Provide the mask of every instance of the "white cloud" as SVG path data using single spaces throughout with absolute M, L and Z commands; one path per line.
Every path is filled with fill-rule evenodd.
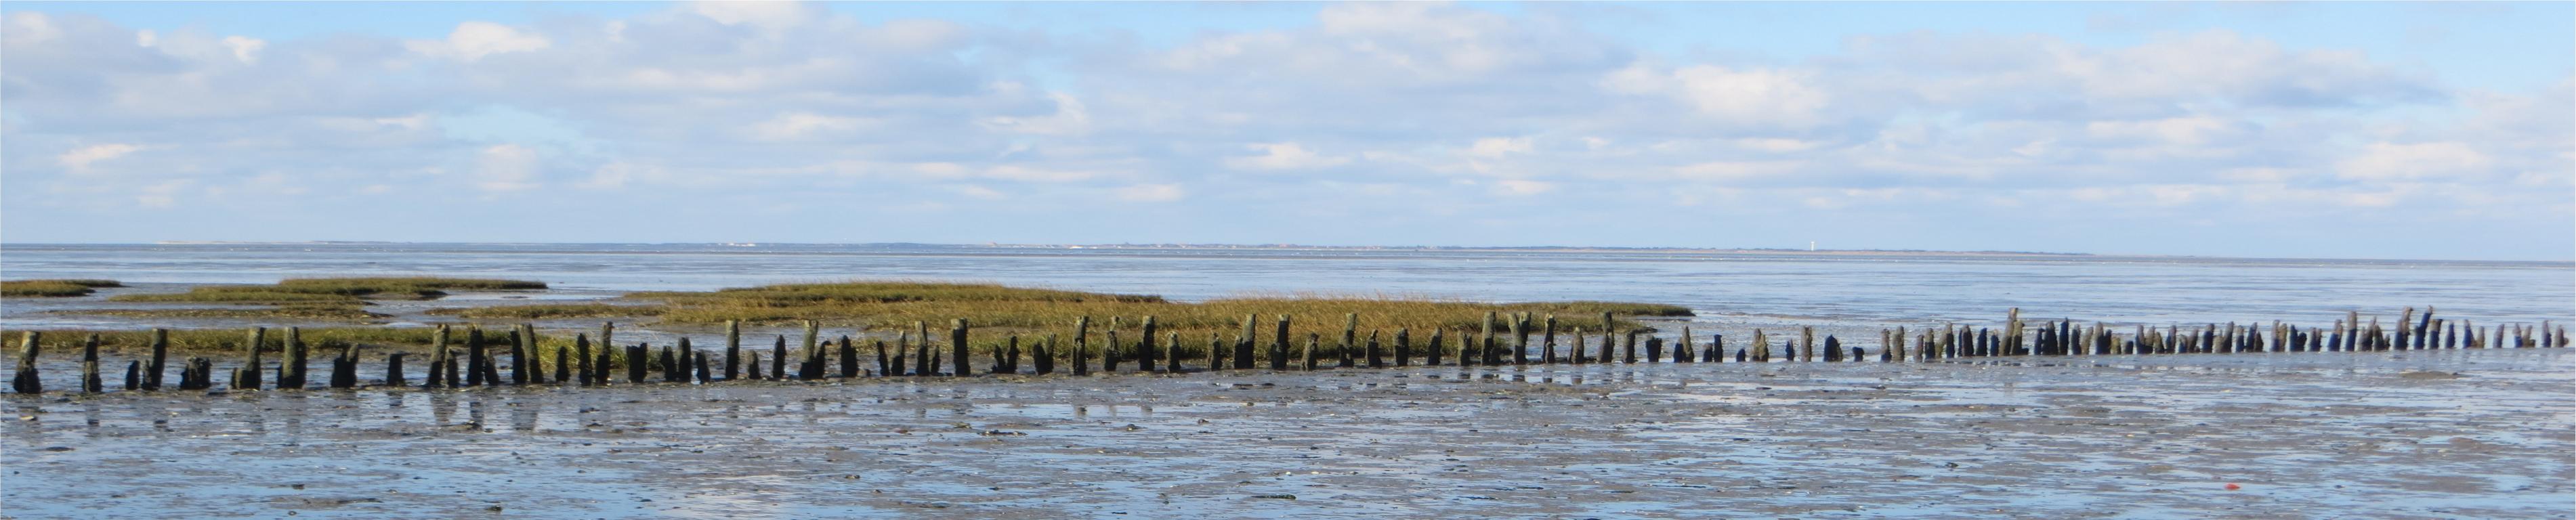
M 999 116 L 984 119 L 983 124 L 986 128 L 996 131 L 1032 134 L 1074 136 L 1090 132 L 1090 117 L 1083 103 L 1071 95 L 1060 93 L 1053 93 L 1048 96 L 1054 103 L 1056 111 L 1045 116 L 1025 117 Z
M 1179 184 L 1137 184 L 1118 188 L 1113 191 L 1116 197 L 1121 200 L 1135 202 L 1166 202 L 1177 201 L 1183 198 L 1186 193 Z
M 1513 153 L 1524 154 L 1531 153 L 1534 149 L 1532 139 L 1527 137 L 1509 138 L 1497 138 L 1477 139 L 1468 150 L 1471 155 L 1488 158 L 1500 158 Z
M 2492 159 L 2463 142 L 2438 142 L 2401 144 L 2380 142 L 2369 145 L 2358 155 L 2337 164 L 2337 176 L 2346 179 L 2376 181 L 2408 180 L 2484 174 Z
M 1494 182 L 1498 192 L 1506 195 L 1523 196 L 1534 195 L 1548 192 L 1558 188 L 1555 184 L 1547 182 L 1528 180 L 1508 179 Z
M 243 64 L 256 64 L 259 60 L 259 53 L 268 46 L 266 41 L 258 39 L 239 36 L 228 36 L 221 40 L 223 45 L 230 50 L 233 56 Z
M 856 118 L 830 116 L 807 112 L 783 113 L 753 126 L 751 132 L 761 140 L 784 141 L 803 139 L 818 135 L 850 131 L 859 127 L 864 121 Z
M 1767 69 L 1737 70 L 1715 65 L 1695 65 L 1664 71 L 1642 62 L 1609 74 L 1600 81 L 1604 88 L 1615 93 L 1660 95 L 1674 98 L 1709 116 L 1753 125 L 1806 126 L 1817 124 L 1832 97 L 1823 90 L 1811 85 L 1815 80 L 1800 72 Z
M 536 183 L 541 162 L 535 149 L 514 144 L 500 144 L 483 149 L 477 156 L 473 184 L 475 188 L 489 192 L 510 192 L 531 190 L 540 186 Z
M 1278 142 L 1249 145 L 1248 149 L 1260 151 L 1260 155 L 1229 157 L 1224 160 L 1228 167 L 1238 169 L 1281 170 L 1324 168 L 1344 165 L 1352 161 L 1348 158 L 1322 155 L 1295 142 Z
M 87 146 L 67 151 L 57 156 L 57 161 L 64 166 L 76 172 L 87 172 L 92 164 L 125 156 L 141 149 L 138 145 L 120 143 L 109 143 Z
M 450 58 L 471 62 L 496 54 L 531 52 L 548 48 L 552 42 L 543 35 L 523 31 L 497 23 L 481 21 L 468 21 L 459 24 L 445 40 L 419 41 L 406 42 L 406 46 L 413 51 L 432 56 Z

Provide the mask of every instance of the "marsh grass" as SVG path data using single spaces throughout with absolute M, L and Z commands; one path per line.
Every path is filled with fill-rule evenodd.
M 659 316 L 667 323 L 711 323 L 735 320 L 757 325 L 783 325 L 811 319 L 829 326 L 884 330 L 910 330 L 915 323 L 927 324 L 937 337 L 953 319 L 965 318 L 980 338 L 991 336 L 996 343 L 1007 334 L 1041 335 L 1052 332 L 1068 338 L 1076 318 L 1091 317 L 1094 335 L 1106 330 L 1112 317 L 1122 318 L 1123 328 L 1135 329 L 1147 315 L 1156 318 L 1157 334 L 1179 332 L 1186 344 L 1203 344 L 1211 332 L 1229 342 L 1243 330 L 1243 320 L 1250 315 L 1260 315 L 1256 328 L 1265 343 L 1281 315 L 1289 316 L 1296 334 L 1325 333 L 1336 344 L 1347 315 L 1357 314 L 1359 335 L 1378 330 L 1386 342 L 1397 329 L 1409 329 L 1421 343 L 1433 329 L 1457 332 L 1481 330 L 1487 312 L 1503 316 L 1529 312 L 1535 337 L 1547 316 L 1556 316 L 1561 334 L 1577 329 L 1602 330 L 1602 312 L 1614 313 L 1612 325 L 1622 330 L 1651 330 L 1651 326 L 1623 317 L 1690 317 L 1689 308 L 1669 305 L 1596 301 L 1487 303 L 1408 296 L 1256 294 L 1194 303 L 1167 302 L 1162 297 L 1017 288 L 986 284 L 947 284 L 927 282 L 852 282 L 834 284 L 794 284 L 691 293 L 637 293 L 627 297 L 662 301 L 670 306 Z
M 93 279 L 48 279 L 46 280 L 20 280 L 0 281 L 0 297 L 72 297 L 92 294 L 95 288 L 124 287 L 121 283 L 113 280 Z
M 357 302 L 367 299 L 433 299 L 447 294 L 442 290 L 511 290 L 548 288 L 541 282 L 495 279 L 477 279 L 430 277 L 366 277 L 362 278 L 330 278 L 288 279 L 272 285 L 220 285 L 195 287 L 186 293 L 120 295 L 109 298 L 110 301 L 133 302 L 172 302 L 270 304 L 309 302 Z
M 570 304 L 540 304 L 441 309 L 430 310 L 427 314 L 453 316 L 472 319 L 547 319 L 644 317 L 659 316 L 667 310 L 666 306 L 650 305 L 625 305 L 590 303 L 574 303 Z

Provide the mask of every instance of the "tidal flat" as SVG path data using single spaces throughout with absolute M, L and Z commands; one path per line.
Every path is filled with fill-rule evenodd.
M 2013 358 L 1923 363 L 1545 365 L 1136 375 L 857 379 L 810 383 L 500 387 L 431 391 L 395 388 L 240 392 L 124 392 L 6 397 L 4 514 L 13 518 L 203 517 L 442 518 L 1094 517 L 1349 518 L 1464 516 L 1527 518 L 2569 518 L 2576 436 L 2576 358 L 2566 349 L 2474 350 Z

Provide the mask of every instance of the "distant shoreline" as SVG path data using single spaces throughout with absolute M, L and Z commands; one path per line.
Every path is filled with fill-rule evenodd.
M 2430 262 L 2487 264 L 2576 266 L 2576 261 L 2553 259 L 2370 258 L 2225 256 L 2211 255 L 2125 253 L 2086 253 L 1982 250 L 1972 251 L 1901 249 L 1826 249 L 1552 246 L 1341 246 L 1286 244 L 952 244 L 904 242 L 842 243 L 776 242 L 424 242 L 322 240 L 310 241 L 199 241 L 167 240 L 148 243 L 14 243 L 0 242 L 0 249 L 23 247 L 178 246 L 504 246 L 673 246 L 719 248 L 750 251 L 820 248 L 905 248 L 975 250 L 1101 250 L 1124 251 L 1282 251 L 1408 252 L 1611 254 L 1763 255 L 1790 257 L 1905 257 L 2088 259 L 2163 259 L 2356 262 Z

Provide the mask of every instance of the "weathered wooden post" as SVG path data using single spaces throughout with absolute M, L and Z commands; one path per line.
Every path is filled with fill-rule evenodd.
M 571 381 L 570 371 L 576 363 L 568 345 L 557 344 L 554 354 L 552 383 L 560 384 Z
M 685 361 L 672 346 L 666 345 L 659 353 L 658 365 L 662 370 L 664 382 L 684 382 L 689 371 L 683 368 Z
M 139 390 L 141 382 L 141 373 L 142 360 L 129 360 L 125 375 L 124 384 L 121 388 L 127 390 Z
M 1598 349 L 1598 354 L 1594 361 L 1603 364 L 1615 363 L 1617 359 L 1616 352 L 1616 344 L 1617 338 L 1610 328 L 1605 328 L 1603 332 L 1602 341 Z M 1605 323 L 1608 315 L 1604 313 Z
M 1487 311 L 1475 345 L 1479 351 L 1479 364 L 1487 366 L 1493 366 L 1501 364 L 1501 360 L 1498 345 L 1499 341 L 1495 337 L 1497 330 L 1497 313 L 1493 311 Z
M 1648 351 L 1648 362 L 1653 363 L 1663 363 L 1664 344 L 1661 338 L 1649 337 L 1646 342 L 1646 346 Z
M 1803 355 L 1793 355 L 1793 361 L 1800 361 L 1813 362 L 1817 361 L 1817 344 L 1812 326 L 1802 326 L 1800 347 L 1804 348 Z M 2018 309 L 2016 308 L 2012 311 L 2017 315 Z
M 1385 362 L 1378 338 L 1379 332 L 1373 329 L 1367 337 L 1364 350 L 1367 363 L 1370 368 L 1385 368 Z
M 756 381 L 766 379 L 763 374 L 762 367 L 759 362 L 760 355 L 757 350 L 753 350 L 746 353 L 747 368 L 747 379 Z
M 1286 370 L 1288 363 L 1288 343 L 1290 338 L 1291 316 L 1287 314 L 1280 314 L 1276 323 L 1273 340 L 1270 345 L 1269 365 L 1271 370 Z
M 1229 347 L 1224 344 L 1219 333 L 1211 330 L 1206 362 L 1207 370 L 1212 372 L 1222 370 L 1226 368 L 1224 356 Z
M 1396 367 L 1407 367 L 1411 365 L 1412 350 L 1409 335 L 1409 328 L 1399 328 L 1393 339 L 1393 347 Z
M 1254 352 L 1254 346 L 1259 336 L 1258 326 L 1258 314 L 1248 314 L 1243 323 L 1243 331 L 1236 345 L 1232 365 L 1234 369 L 1251 369 L 1255 367 Z
M 604 372 L 595 368 L 591 344 L 586 335 L 577 333 L 574 343 L 574 352 L 578 365 L 578 384 L 586 386 L 599 382 L 595 375 Z
M 1340 342 L 1336 348 L 1336 353 L 1339 361 L 1338 366 L 1342 368 L 1351 368 L 1355 366 L 1354 352 L 1358 347 L 1356 333 L 1357 318 L 1356 313 L 1346 313 L 1346 321 L 1345 328 L 1340 338 Z
M 282 345 L 282 364 L 276 369 L 278 389 L 282 390 L 293 389 L 302 389 L 306 386 L 307 352 L 300 340 L 300 327 L 288 327 Z
M 485 384 L 484 374 L 486 369 L 487 358 L 481 330 L 478 325 L 468 325 L 466 337 L 466 348 L 467 352 L 466 369 L 466 386 L 479 386 Z
M 1823 356 L 1822 360 L 1826 362 L 1838 362 L 1842 360 L 1842 349 L 1837 337 L 1829 334 L 1825 337 L 1823 348 Z M 1809 361 L 1813 361 L 1812 357 Z
M 963 317 L 952 320 L 951 341 L 951 350 L 954 358 L 952 366 L 956 376 L 962 377 L 971 375 L 971 370 L 969 362 L 968 323 Z
M 1727 352 L 1722 334 L 1712 334 L 1709 348 L 1706 359 L 1713 363 L 1723 363 Z M 1743 362 L 1742 358 L 1736 361 Z
M 343 352 L 333 360 L 329 384 L 331 388 L 353 388 L 357 385 L 358 345 L 355 341 L 344 345 Z
M 530 367 L 528 361 L 528 354 L 533 351 L 533 345 L 530 338 L 515 326 L 510 332 L 510 354 L 512 358 L 509 364 L 511 369 L 510 382 L 514 385 L 524 385 L 529 383 L 528 377 Z
M 819 339 L 819 325 L 813 320 L 803 320 L 804 332 L 802 346 L 804 357 L 799 367 L 798 380 L 819 380 L 823 377 L 824 352 L 818 343 Z
M 921 342 L 914 350 L 915 359 L 913 361 L 914 368 L 912 376 L 925 377 L 935 375 L 936 369 L 933 343 L 927 333 L 926 321 L 914 321 L 914 338 Z
M 696 380 L 698 384 L 708 384 L 713 382 L 712 377 L 712 364 L 705 354 L 693 352 L 690 357 L 694 361 Z
M 1426 366 L 1441 366 L 1444 341 L 1444 330 L 1434 327 L 1426 344 Z
M 839 360 L 840 378 L 855 378 L 861 376 L 861 369 L 859 363 L 859 353 L 849 337 L 845 335 L 840 337 L 837 353 Z
M 1542 363 L 1554 364 L 1559 362 L 1556 347 L 1557 321 L 1553 314 L 1544 315 L 1542 341 Z
M 205 390 L 213 387 L 212 374 L 214 367 L 211 359 L 202 357 L 194 357 L 189 360 L 187 368 L 182 369 L 195 375 L 190 380 L 184 372 L 181 390 Z
M 876 356 L 876 375 L 880 377 L 898 375 L 895 370 L 891 359 L 888 354 L 888 348 L 884 340 L 874 340 L 873 344 Z M 902 333 L 898 332 L 899 338 Z
M 1568 363 L 1581 365 L 1589 363 L 1590 357 L 1587 351 L 1589 345 L 1582 328 L 1577 327 L 1572 330 L 1568 351 Z
M 443 366 L 448 353 L 449 327 L 445 324 L 438 324 L 433 332 L 433 351 L 428 360 L 427 378 L 423 385 L 423 389 L 444 387 L 446 382 Z
M 726 338 L 723 368 L 724 378 L 729 381 L 739 379 L 741 375 L 740 367 L 741 355 L 741 323 L 737 320 L 726 320 L 725 325 L 725 334 Z
M 143 385 L 143 390 L 158 390 L 163 386 L 166 367 L 167 352 L 169 344 L 167 329 L 156 328 L 151 331 L 150 350 L 150 361 L 146 364 Z
M 1155 360 L 1158 347 L 1156 343 L 1155 316 L 1148 315 L 1144 317 L 1141 334 L 1134 356 L 1137 362 L 1139 372 L 1156 372 L 1159 368 Z
M 1695 346 L 1692 341 L 1692 333 L 1690 327 L 1684 326 L 1678 339 L 1678 343 L 1674 351 L 1674 359 L 1676 363 L 1695 363 Z
M 1632 329 L 1624 332 L 1623 336 L 1624 340 L 1622 344 L 1622 363 L 1627 364 L 1634 364 L 1638 362 L 1638 338 L 1640 331 Z
M 86 393 L 99 393 L 104 391 L 103 383 L 99 371 L 99 362 L 97 351 L 100 338 L 95 333 L 88 335 L 84 343 L 82 362 L 82 390 Z
M 631 384 L 641 384 L 645 382 L 651 359 L 650 360 L 649 344 L 639 343 L 633 346 L 626 347 L 625 367 L 627 372 L 627 382 Z
M 402 361 L 407 354 L 399 352 L 390 353 L 385 377 L 386 385 L 393 387 L 399 387 L 407 384 L 407 378 L 403 370 Z
M 260 351 L 265 342 L 265 328 L 253 326 L 248 335 L 244 359 L 245 365 L 243 369 L 236 370 L 232 383 L 232 389 L 255 390 L 261 389 L 261 371 L 264 367 L 261 360 Z
M 1530 320 L 1527 313 L 1519 313 L 1510 323 L 1510 332 L 1514 337 L 1512 361 L 1515 366 L 1528 365 L 1528 347 L 1530 331 Z
M 1163 345 L 1164 351 L 1162 357 L 1165 373 L 1180 373 L 1182 368 L 1180 344 L 1177 332 L 1167 332 L 1167 337 Z
M 1751 361 L 1759 363 L 1769 363 L 1771 350 L 1767 336 L 1763 330 L 1756 328 L 1754 332 Z
M 1075 327 L 1075 345 L 1069 360 L 1072 364 L 1074 375 L 1079 376 L 1089 375 L 1088 358 L 1088 345 L 1087 334 L 1090 319 L 1086 316 L 1076 318 Z
M 1034 358 L 1036 375 L 1048 375 L 1054 372 L 1058 340 L 1057 334 L 1049 333 L 1043 342 L 1038 346 Z
M 1302 362 L 1301 366 L 1303 370 L 1310 371 L 1317 369 L 1317 360 L 1316 356 L 1320 341 L 1320 334 L 1311 332 L 1310 331 L 1309 336 L 1301 355 Z
M 1104 332 L 1103 360 L 1102 373 L 1115 373 L 1121 357 L 1125 349 L 1125 345 L 1119 341 L 1117 326 L 1123 324 L 1123 320 L 1113 317 L 1111 327 Z
M 786 362 L 788 358 L 787 342 L 783 334 L 775 335 L 770 360 L 771 365 L 768 369 L 768 377 L 779 380 L 786 380 L 790 378 L 789 374 L 786 370 Z

